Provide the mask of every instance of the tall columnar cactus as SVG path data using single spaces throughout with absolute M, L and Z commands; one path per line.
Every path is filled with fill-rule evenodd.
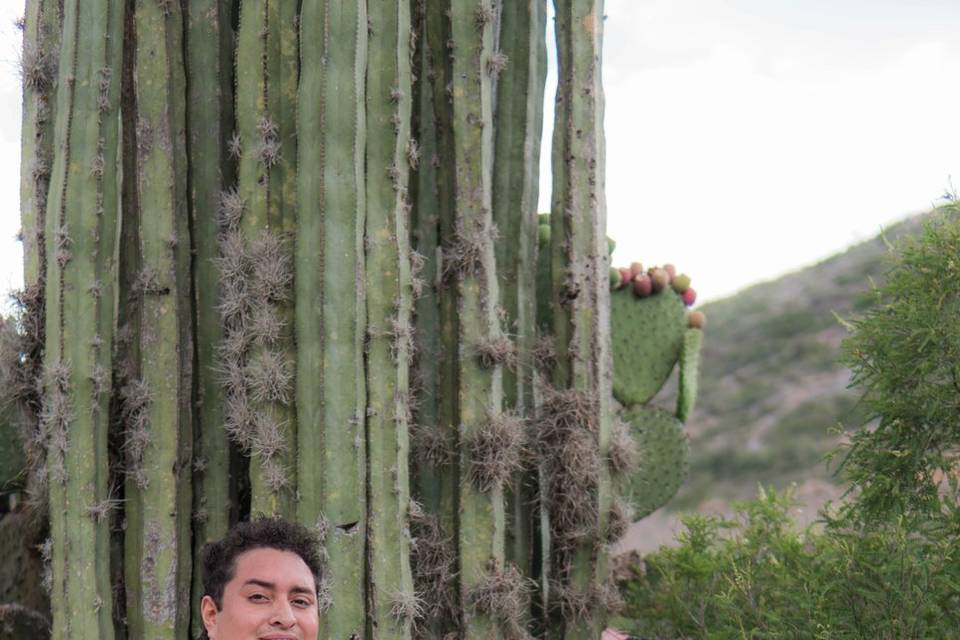
M 397 638 L 450 633 L 469 638 L 523 637 L 530 631 L 579 637 L 597 632 L 606 560 L 596 549 L 605 531 L 611 487 L 603 464 L 610 429 L 608 313 L 599 62 L 602 8 L 586 2 L 557 2 L 561 79 L 555 150 L 557 211 L 554 250 L 557 351 L 553 371 L 534 367 L 537 172 L 545 72 L 546 2 L 313 0 L 28 0 L 25 28 L 23 208 L 26 272 L 19 350 L 12 359 L 24 417 L 30 423 L 32 479 L 48 505 L 51 603 L 54 638 L 179 638 L 199 634 L 197 555 L 234 522 L 267 513 L 293 518 L 317 531 L 326 561 L 320 595 L 322 637 Z M 563 468 L 537 449 L 574 463 L 567 448 L 588 464 L 573 465 L 576 493 L 564 494 Z

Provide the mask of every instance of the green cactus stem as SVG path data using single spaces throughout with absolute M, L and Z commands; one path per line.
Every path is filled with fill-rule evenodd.
M 136 447 L 140 453 L 130 459 L 136 484 L 139 527 L 127 533 L 138 538 L 132 546 L 140 552 L 139 558 L 126 558 L 140 569 L 127 575 L 135 578 L 139 601 L 130 601 L 130 607 L 138 607 L 142 628 L 130 628 L 131 635 L 155 638 L 181 638 L 189 632 L 189 601 L 192 559 L 190 516 L 192 504 L 189 461 L 192 443 L 192 319 L 190 275 L 191 243 L 188 221 L 182 213 L 186 208 L 185 84 L 182 41 L 183 17 L 179 6 L 140 3 L 134 15 L 137 43 L 133 72 L 137 107 L 137 185 L 140 205 L 139 226 L 140 271 L 135 292 L 139 297 L 139 380 L 127 382 L 128 449 Z
M 552 384 L 596 401 L 588 404 L 595 432 L 569 436 L 593 444 L 601 456 L 606 456 L 612 417 L 610 332 L 608 271 L 609 262 L 604 191 L 604 143 L 602 130 L 603 96 L 600 69 L 603 23 L 603 3 L 590 0 L 555 1 L 559 72 L 554 143 L 554 187 L 552 224 L 552 271 L 555 291 L 553 328 L 558 357 Z M 598 521 L 590 530 L 575 533 L 564 530 L 556 514 L 551 514 L 555 577 L 560 586 L 553 619 L 553 635 L 574 638 L 598 638 L 605 612 L 595 606 L 588 616 L 571 616 L 563 605 L 565 593 L 595 593 L 605 584 L 608 570 L 606 553 L 596 543 L 605 528 L 611 500 L 611 486 L 607 466 L 598 464 L 595 476 L 587 486 Z
M 417 124 L 420 158 L 412 187 L 416 253 L 423 264 L 418 276 L 422 283 L 421 293 L 416 301 L 414 378 L 417 390 L 413 430 L 415 493 L 424 513 L 422 520 L 431 523 L 433 545 L 417 541 L 414 553 L 416 588 L 428 605 L 424 612 L 423 626 L 439 636 L 454 632 L 462 615 L 455 576 L 458 557 L 454 551 L 442 555 L 445 561 L 435 561 L 428 550 L 452 545 L 456 530 L 459 462 L 456 456 L 458 414 L 459 323 L 456 288 L 443 277 L 443 247 L 453 243 L 456 220 L 453 155 L 452 106 L 447 91 L 453 78 L 448 48 L 451 24 L 443 11 L 427 3 L 417 3 L 417 77 L 418 109 L 415 120 Z
M 66 2 L 63 15 L 63 44 L 57 94 L 55 147 L 58 151 L 51 176 L 46 219 L 47 290 L 45 419 L 49 439 L 48 462 L 51 527 L 54 544 L 52 558 L 53 584 L 51 598 L 57 637 L 113 638 L 112 597 L 109 564 L 101 560 L 110 556 L 109 509 L 112 505 L 107 476 L 111 354 L 113 340 L 115 256 L 119 175 L 113 159 L 118 149 L 119 71 L 123 28 L 123 2 L 116 1 Z
M 297 411 L 299 424 L 297 446 L 300 454 L 297 478 L 301 488 L 296 517 L 305 525 L 319 527 L 324 534 L 328 560 L 324 571 L 332 605 L 321 617 L 321 636 L 335 638 L 363 637 L 366 622 L 364 560 L 366 532 L 366 449 L 364 442 L 366 395 L 363 357 L 366 309 L 363 275 L 365 216 L 365 78 L 368 26 L 365 3 L 331 3 L 324 0 L 304 0 L 301 15 L 301 64 L 298 136 L 299 169 L 298 180 L 300 216 L 296 252 Z M 306 36 L 322 24 L 327 37 Z
M 685 423 L 692 414 L 696 399 L 698 386 L 699 366 L 700 353 L 703 340 L 703 330 L 695 328 L 690 328 L 685 331 L 679 363 L 679 388 L 676 413 L 678 419 Z
M 456 175 L 455 211 L 456 215 L 455 241 L 444 249 L 445 273 L 456 282 L 458 298 L 460 358 L 459 362 L 460 464 L 458 537 L 460 557 L 460 595 L 468 606 L 470 593 L 482 583 L 491 567 L 499 570 L 505 559 L 505 512 L 502 484 L 485 492 L 471 481 L 469 444 L 482 436 L 482 431 L 502 410 L 502 365 L 486 368 L 475 355 L 481 344 L 500 338 L 500 328 L 496 310 L 499 299 L 495 269 L 491 204 L 493 132 L 490 62 L 493 54 L 495 12 L 489 3 L 472 0 L 452 0 L 450 4 L 453 120 L 453 158 Z M 462 620 L 466 638 L 481 638 L 495 632 L 494 619 L 480 611 L 473 611 Z
M 37 391 L 37 382 L 42 378 L 42 361 L 44 338 L 44 317 L 43 300 L 46 275 L 45 218 L 51 168 L 53 161 L 55 109 L 57 86 L 57 64 L 61 38 L 60 15 L 54 0 L 28 3 L 23 25 L 23 52 L 22 56 L 23 94 L 20 197 L 21 234 L 23 244 L 24 288 L 19 297 L 21 333 L 16 363 L 11 363 L 15 376 L 6 383 L 11 386 L 27 433 L 37 435 L 32 441 L 41 442 L 39 419 L 42 399 Z M 43 505 L 46 499 L 45 448 L 28 442 L 26 454 L 28 469 L 27 492 L 33 502 Z
M 542 112 L 546 75 L 546 0 L 530 0 L 503 4 L 499 40 L 500 51 L 496 52 L 491 67 L 497 74 L 497 94 L 493 200 L 493 221 L 503 236 L 496 246 L 497 272 L 507 331 L 515 337 L 516 365 L 503 370 L 504 408 L 522 414 L 533 408 L 533 351 L 536 322 L 536 266 L 538 218 L 536 212 L 539 189 L 539 143 L 542 132 Z M 534 576 L 534 542 L 537 521 L 535 506 L 538 479 L 536 475 L 521 471 L 513 481 L 513 490 L 507 495 L 513 526 L 510 530 L 507 554 L 526 576 Z
M 204 0 L 185 4 L 185 48 L 187 79 L 187 109 L 189 168 L 189 206 L 193 225 L 192 238 L 196 256 L 194 262 L 197 366 L 194 373 L 197 405 L 195 416 L 193 452 L 193 487 L 194 565 L 199 567 L 200 553 L 204 545 L 222 537 L 238 516 L 238 503 L 235 489 L 231 489 L 231 445 L 224 426 L 224 399 L 217 374 L 217 347 L 223 341 L 224 331 L 218 307 L 219 297 L 211 293 L 220 290 L 219 249 L 221 195 L 233 184 L 235 169 L 227 150 L 227 142 L 233 130 L 233 68 L 232 3 L 221 0 Z M 191 601 L 194 607 L 191 636 L 198 638 L 202 627 L 199 613 L 202 585 L 201 571 L 194 571 Z
M 251 512 L 293 517 L 296 480 L 296 418 L 293 405 L 295 357 L 293 350 L 292 239 L 296 225 L 297 187 L 296 165 L 297 151 L 296 120 L 298 64 L 297 4 L 280 0 L 245 0 L 240 6 L 236 66 L 245 72 L 238 74 L 236 108 L 240 152 L 239 167 L 239 196 L 245 207 L 239 224 L 249 256 L 251 271 L 247 284 L 250 295 L 247 312 L 251 314 L 252 339 L 244 364 L 249 407 L 253 416 L 250 444 Z
M 410 124 L 412 104 L 410 58 L 410 8 L 408 0 L 372 5 L 368 8 L 367 120 L 369 127 L 366 149 L 367 184 L 366 253 L 367 350 L 366 357 L 368 399 L 366 425 L 368 495 L 367 538 L 369 618 L 381 638 L 411 638 L 412 626 L 421 609 L 413 587 L 409 555 L 410 545 L 407 511 L 410 499 L 408 466 L 410 409 L 409 366 L 413 348 L 412 307 L 407 186 L 409 172 Z

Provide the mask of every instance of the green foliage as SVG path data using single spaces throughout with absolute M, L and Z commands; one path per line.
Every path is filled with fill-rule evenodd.
M 927 225 L 921 237 L 905 241 L 885 283 L 875 290 L 876 305 L 849 325 L 853 333 L 843 344 L 842 361 L 853 371 L 853 383 L 864 390 L 863 404 L 870 420 L 876 419 L 876 428 L 857 431 L 841 463 L 858 496 L 852 516 L 868 521 L 896 514 L 913 514 L 939 508 L 938 485 L 944 476 L 957 470 L 960 444 L 960 245 L 959 207 L 954 203 Z
M 797 531 L 788 513 L 792 495 L 762 490 L 756 500 L 736 504 L 733 519 L 696 515 L 684 519 L 686 530 L 677 537 L 681 545 L 647 557 L 625 589 L 627 625 L 639 635 L 669 638 L 892 638 L 955 638 L 960 624 L 958 585 L 960 569 L 956 556 L 960 535 L 956 513 L 925 522 L 922 526 L 898 518 L 866 533 L 846 529 L 840 521 L 828 521 L 825 532 Z

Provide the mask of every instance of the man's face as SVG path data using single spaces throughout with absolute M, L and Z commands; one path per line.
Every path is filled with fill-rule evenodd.
M 233 578 L 225 585 L 221 609 L 217 610 L 216 605 L 210 596 L 204 596 L 201 605 L 202 618 L 210 640 L 316 640 L 318 628 L 318 611 L 315 580 L 307 565 L 296 553 L 269 548 L 259 548 L 247 551 L 237 556 Z

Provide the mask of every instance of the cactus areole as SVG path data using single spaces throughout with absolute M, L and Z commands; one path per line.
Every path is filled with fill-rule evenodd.
M 629 523 L 629 511 L 615 495 L 635 456 L 629 430 L 613 424 L 610 296 L 671 296 L 669 268 L 649 275 L 640 267 L 611 272 L 606 226 L 601 63 L 603 0 L 555 0 L 559 76 L 553 137 L 554 216 L 537 218 L 539 156 L 546 77 L 547 0 L 299 0 L 27 0 L 24 18 L 22 212 L 25 270 L 16 354 L 7 361 L 28 440 L 25 492 L 45 524 L 53 639 L 182 638 L 201 635 L 199 551 L 238 521 L 275 514 L 311 527 L 322 544 L 323 578 L 318 587 L 319 637 L 369 639 L 456 635 L 463 638 L 596 637 L 616 599 L 608 579 L 607 546 Z M 671 328 L 669 354 L 639 374 L 644 389 L 657 385 L 681 350 L 697 346 Z M 642 441 L 676 455 L 679 448 L 658 438 L 665 428 L 644 430 Z M 684 313 L 679 297 L 650 318 Z

